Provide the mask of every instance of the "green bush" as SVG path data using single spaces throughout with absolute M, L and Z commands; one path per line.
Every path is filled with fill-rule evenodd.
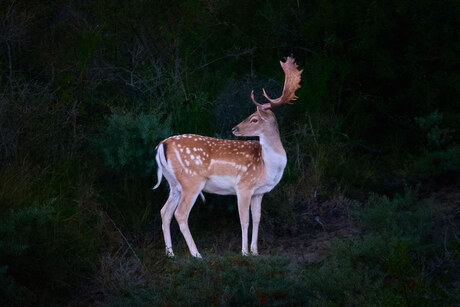
M 29 303 L 35 297 L 24 287 L 19 285 L 13 276 L 15 275 L 21 278 L 24 272 L 16 271 L 19 269 L 15 264 L 15 258 L 21 258 L 27 249 L 36 244 L 40 237 L 39 233 L 45 226 L 51 222 L 51 216 L 54 210 L 48 204 L 43 206 L 33 206 L 11 212 L 8 217 L 2 220 L 0 224 L 0 274 L 0 302 L 5 305 Z M 10 266 L 13 263 L 13 270 L 17 270 L 12 272 Z M 20 279 L 19 283 L 23 282 Z
M 164 114 L 160 113 L 147 113 L 143 112 L 137 113 L 130 111 L 123 111 L 120 109 L 114 109 L 112 113 L 107 117 L 108 124 L 100 140 L 96 142 L 96 146 L 103 152 L 105 161 L 109 166 L 121 173 L 126 171 L 131 174 L 140 175 L 145 177 L 151 174 L 155 166 L 155 148 L 159 141 L 171 135 L 170 121 L 169 117 L 164 118 Z
M 411 158 L 405 167 L 403 174 L 406 178 L 429 181 L 442 176 L 448 178 L 454 178 L 458 176 L 454 175 L 460 171 L 460 145 L 457 144 L 455 138 L 455 130 L 447 125 L 444 121 L 444 114 L 436 110 L 431 113 L 423 117 L 416 117 L 415 121 L 424 137 L 424 141 L 418 154 L 412 154 Z
M 39 304 L 52 301 L 61 295 L 71 293 L 79 284 L 81 276 L 88 276 L 92 269 L 92 262 L 98 250 L 97 239 L 94 234 L 94 222 L 90 215 L 86 215 L 78 208 L 77 204 L 54 200 L 50 200 L 41 204 L 37 203 L 11 211 L 9 214 L 5 214 L 0 223 L 0 264 L 1 270 L 0 283 L 7 285 L 1 288 L 1 299 L 7 301 L 7 305 L 29 303 Z
M 317 298 L 317 302 L 338 305 L 385 305 L 392 306 L 397 305 L 446 306 L 458 301 L 459 297 L 452 282 L 455 278 L 455 260 L 460 256 L 442 245 L 451 244 L 438 232 L 437 227 L 441 221 L 442 211 L 432 199 L 418 200 L 417 195 L 413 190 L 407 190 L 403 195 L 398 195 L 392 199 L 385 196 L 372 195 L 363 208 L 355 207 L 354 214 L 363 230 L 361 238 L 335 242 L 327 260 L 307 271 L 306 275 L 308 286 Z M 426 273 L 431 270 L 439 270 L 439 274 L 433 277 Z
M 379 263 L 380 253 L 386 244 L 380 238 L 368 237 L 364 240 L 350 240 L 345 242 L 335 241 L 333 245 L 334 246 L 328 259 L 320 264 L 314 266 L 308 270 L 305 276 L 307 287 L 316 296 L 316 300 L 319 305 L 340 306 L 363 306 L 375 304 L 377 301 L 381 301 L 384 292 L 390 292 L 383 287 L 385 275 L 382 271 Z
M 429 146 L 436 148 L 439 148 L 444 145 L 452 139 L 452 134 L 454 131 L 450 128 L 442 127 L 443 123 L 443 113 L 436 110 L 424 117 L 416 117 L 415 120 L 420 129 L 426 134 L 426 140 Z
M 35 205 L 20 210 L 12 211 L 8 216 L 0 225 L 0 259 L 3 263 L 9 256 L 16 256 L 21 254 L 29 247 L 29 243 L 36 241 L 38 233 L 37 234 L 37 229 L 39 229 L 51 221 L 53 210 L 49 203 L 43 206 L 39 206 L 35 204 Z

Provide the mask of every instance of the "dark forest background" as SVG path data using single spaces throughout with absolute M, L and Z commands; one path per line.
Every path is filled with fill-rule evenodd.
M 0 0 L 0 304 L 5 305 L 108 305 L 112 306 L 175 305 L 259 305 L 370 306 L 444 306 L 460 304 L 460 176 L 460 47 L 459 30 L 460 2 L 453 0 L 386 1 L 258 0 L 119 1 L 115 0 L 54 1 Z M 167 198 L 167 184 L 152 192 L 156 180 L 154 155 L 157 142 L 171 135 L 185 132 L 232 139 L 231 129 L 255 110 L 249 96 L 253 88 L 261 101 L 262 87 L 273 97 L 281 93 L 284 77 L 278 61 L 292 54 L 304 70 L 296 103 L 275 110 L 289 160 L 282 182 L 264 198 L 258 257 L 240 257 L 240 229 L 235 198 L 209 195 L 205 205 L 199 200 L 190 216 L 191 229 L 205 260 L 192 260 L 176 224 L 172 230 L 176 259 L 165 258 L 159 211 Z

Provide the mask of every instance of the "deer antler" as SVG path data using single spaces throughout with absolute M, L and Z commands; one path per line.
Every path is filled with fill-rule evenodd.
M 253 91 L 251 93 L 251 98 L 254 103 L 259 107 L 266 109 L 273 108 L 280 105 L 287 104 L 293 104 L 290 102 L 299 98 L 295 95 L 295 91 L 300 88 L 301 72 L 302 74 L 303 70 L 298 71 L 298 66 L 295 62 L 295 59 L 291 57 L 287 57 L 286 62 L 279 61 L 285 74 L 285 79 L 284 86 L 282 94 L 279 98 L 273 99 L 268 96 L 263 88 L 263 94 L 266 99 L 270 101 L 268 102 L 270 103 L 260 104 L 255 101 Z

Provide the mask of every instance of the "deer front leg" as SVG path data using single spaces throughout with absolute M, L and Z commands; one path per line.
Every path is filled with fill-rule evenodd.
M 248 237 L 249 215 L 249 209 L 252 195 L 252 191 L 238 191 L 237 195 L 238 201 L 238 208 L 241 226 L 242 234 L 242 255 L 248 255 Z
M 250 249 L 251 249 L 251 254 L 254 255 L 258 255 L 257 240 L 258 242 L 258 232 L 261 215 L 261 205 L 263 194 L 258 194 L 260 195 L 254 195 L 251 200 L 251 204 L 252 222 L 253 226 L 252 231 L 252 237 Z

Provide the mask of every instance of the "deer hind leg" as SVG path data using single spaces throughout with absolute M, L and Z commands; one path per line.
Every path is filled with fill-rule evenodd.
M 199 182 L 198 180 L 192 183 L 188 183 L 186 186 L 182 185 L 182 192 L 179 204 L 174 214 L 175 217 L 179 225 L 181 231 L 188 246 L 190 252 L 193 257 L 202 258 L 198 251 L 188 226 L 188 218 L 191 210 L 197 198 L 204 186 L 204 182 Z
M 242 234 L 242 255 L 248 255 L 248 238 L 249 216 L 249 210 L 252 194 L 250 191 L 238 191 L 237 194 L 238 204 L 238 208 L 241 226 Z
M 251 204 L 252 224 L 252 237 L 250 249 L 251 249 L 251 254 L 254 255 L 258 255 L 258 250 L 257 246 L 258 236 L 259 225 L 261 216 L 261 205 L 263 194 L 258 194 L 260 195 L 254 195 L 251 200 Z
M 164 238 L 166 250 L 166 256 L 170 257 L 174 257 L 172 246 L 171 236 L 170 231 L 170 223 L 173 215 L 179 203 L 181 195 L 180 189 L 176 187 L 171 187 L 169 197 L 162 209 L 160 210 L 162 221 L 162 227 Z

